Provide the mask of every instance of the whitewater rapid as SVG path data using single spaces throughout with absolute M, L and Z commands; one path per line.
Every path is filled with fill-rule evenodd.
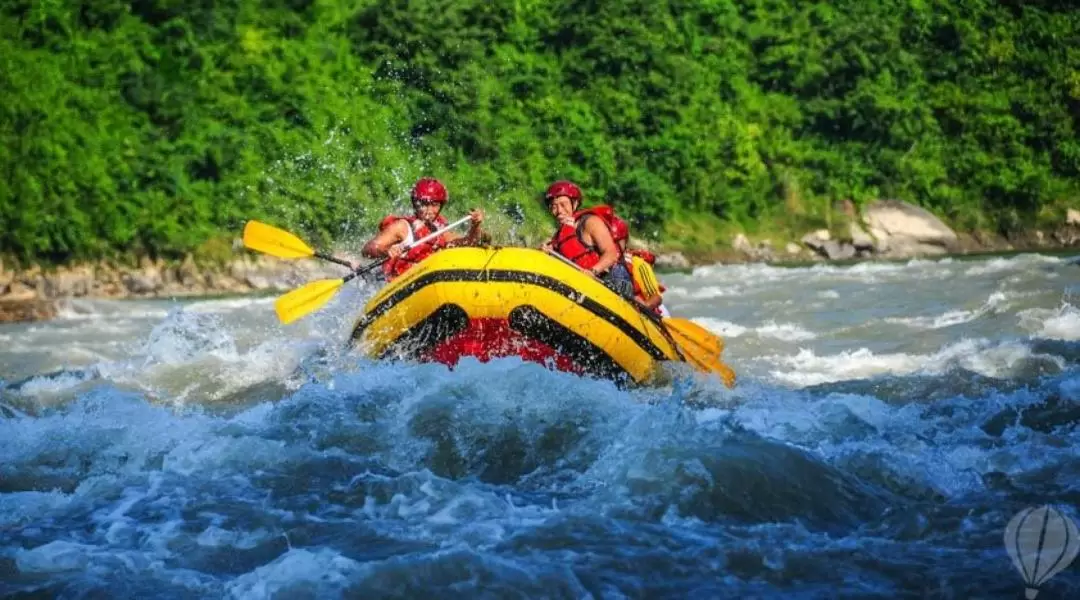
M 373 362 L 339 351 L 360 305 L 373 290 L 350 285 L 320 312 L 285 328 L 274 320 L 271 297 L 173 301 L 72 301 L 53 322 L 0 328 L 0 594 L 119 597 L 473 597 L 643 598 L 648 597 L 1021 597 L 1024 583 L 1003 547 L 1004 525 L 1023 508 L 1051 503 L 1077 522 L 1080 487 L 1080 267 L 1069 257 L 1026 254 L 1007 257 L 810 266 L 718 265 L 662 276 L 668 308 L 724 336 L 726 360 L 739 374 L 736 390 L 705 379 L 679 378 L 665 388 L 628 390 L 509 359 L 486 364 L 466 360 L 458 368 Z M 1078 564 L 1043 585 L 1040 599 L 1080 596 Z

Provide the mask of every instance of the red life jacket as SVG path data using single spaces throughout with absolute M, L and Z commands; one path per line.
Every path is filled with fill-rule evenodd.
M 383 265 L 383 271 L 388 281 L 400 275 L 417 263 L 425 259 L 436 251 L 446 247 L 447 241 L 444 234 L 432 240 L 415 246 L 397 258 L 386 261 Z M 391 215 L 382 220 L 379 227 L 380 231 L 399 220 L 405 220 L 412 231 L 414 242 L 446 226 L 447 220 L 440 214 L 434 221 L 434 228 L 430 227 L 427 223 L 415 216 L 402 217 Z
M 601 256 L 595 245 L 586 244 L 581 234 L 585 219 L 589 215 L 595 215 L 601 217 L 610 230 L 610 218 L 617 218 L 610 207 L 604 205 L 588 209 L 580 210 L 574 213 L 574 225 L 562 224 L 551 239 L 551 245 L 554 250 L 584 269 L 590 269 L 600 261 Z
M 579 218 L 579 215 L 592 214 L 601 217 L 607 226 L 614 240 L 618 243 L 620 239 L 624 239 L 628 237 L 628 228 L 626 222 L 615 214 L 613 208 L 608 205 L 600 205 L 598 206 L 581 210 L 575 213 L 575 219 Z

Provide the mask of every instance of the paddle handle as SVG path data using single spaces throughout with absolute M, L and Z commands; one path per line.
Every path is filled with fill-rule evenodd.
M 557 258 L 561 260 L 567 264 L 572 266 L 584 272 L 586 270 L 580 266 L 556 251 L 552 250 L 547 250 L 546 253 Z
M 455 228 L 471 220 L 471 216 L 467 216 L 447 225 L 447 226 L 442 229 L 436 231 L 414 242 L 406 247 L 406 251 L 416 246 L 431 240 L 454 228 Z
M 548 249 L 546 253 L 555 257 L 587 274 L 595 276 L 595 273 L 579 265 L 553 249 Z M 622 253 L 620 253 L 620 260 L 622 260 Z
M 436 238 L 441 235 L 471 220 L 471 216 L 466 216 L 428 235 L 421 238 L 406 246 L 405 251 Z M 386 257 L 357 269 L 343 278 L 343 284 L 354 278 L 370 271 L 388 261 L 390 257 Z M 351 266 L 348 262 L 344 264 Z

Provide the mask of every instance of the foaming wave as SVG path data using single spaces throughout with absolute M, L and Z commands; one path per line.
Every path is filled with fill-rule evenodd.
M 57 304 L 57 321 L 98 321 L 102 319 L 118 318 L 128 320 L 151 319 L 159 319 L 166 318 L 170 312 L 168 308 L 141 301 L 112 300 L 68 299 Z
M 802 387 L 847 380 L 871 378 L 883 375 L 942 374 L 953 368 L 961 367 L 988 377 L 1000 378 L 1022 374 L 1029 366 L 1039 371 L 1048 361 L 1057 371 L 1065 368 L 1065 360 L 1057 356 L 1035 355 L 1027 344 L 1016 342 L 995 342 L 987 340 L 966 339 L 947 346 L 932 354 L 920 354 L 898 353 L 876 354 L 867 348 L 845 351 L 839 354 L 820 356 L 810 349 L 801 349 L 796 355 L 767 357 L 771 363 L 783 365 L 788 369 L 773 369 L 770 373 L 777 381 Z
M 723 264 L 697 267 L 690 273 L 691 280 L 704 286 L 696 290 L 679 289 L 676 294 L 692 298 L 701 299 L 725 297 L 743 293 L 747 287 L 764 288 L 796 282 L 803 286 L 808 278 L 819 282 L 826 281 L 872 284 L 911 280 L 938 280 L 952 277 L 952 259 L 945 258 L 940 260 L 914 259 L 902 263 L 881 261 L 866 261 L 850 265 L 818 264 L 806 267 L 786 267 L 755 263 L 729 265 Z M 723 282 L 723 285 L 708 285 L 715 281 Z
M 235 340 L 221 317 L 213 313 L 193 312 L 180 310 L 174 312 L 154 328 L 139 354 L 144 357 L 144 365 L 157 364 L 170 364 L 189 361 L 194 358 L 210 355 L 222 358 L 232 358 L 237 353 Z
M 128 320 L 153 319 L 165 319 L 175 312 L 222 313 L 271 305 L 274 301 L 274 297 L 254 296 L 205 300 L 199 299 L 185 300 L 180 302 L 161 300 L 138 300 L 70 299 L 59 302 L 57 306 L 57 321 L 82 321 L 118 318 Z
M 1004 292 L 994 292 L 979 308 L 972 310 L 956 310 L 948 311 L 942 314 L 931 316 L 905 317 L 891 317 L 884 320 L 887 322 L 905 325 L 917 329 L 940 329 L 955 326 L 973 321 L 985 315 L 999 313 L 1007 309 L 1010 295 Z
M 272 306 L 277 297 L 241 297 L 239 298 L 233 298 L 210 300 L 201 300 L 193 302 L 185 306 L 184 310 L 187 311 L 201 313 L 215 313 L 240 310 L 245 310 L 255 308 L 262 308 Z
M 88 382 L 95 380 L 99 375 L 96 369 L 63 370 L 53 373 L 39 375 L 28 378 L 15 384 L 4 392 L 26 398 L 35 398 L 40 402 L 52 397 L 60 396 L 82 386 Z
M 733 418 L 749 429 L 786 442 L 815 448 L 825 462 L 865 481 L 872 481 L 882 489 L 911 498 L 928 498 L 937 494 L 956 495 L 979 489 L 981 485 L 977 468 L 984 466 L 986 453 L 984 449 L 974 453 L 945 456 L 954 446 L 947 444 L 941 449 L 928 436 L 933 435 L 933 424 L 920 419 L 918 412 L 903 405 L 893 406 L 869 395 L 834 393 L 821 398 L 790 393 L 772 395 L 767 401 L 743 406 L 736 410 Z
M 693 321 L 712 332 L 722 336 L 732 338 L 741 336 L 750 331 L 750 328 L 727 321 L 708 317 L 691 319 Z
M 788 368 L 789 370 L 774 369 L 770 374 L 779 381 L 800 386 L 809 386 L 823 383 L 870 377 L 885 374 L 908 373 L 913 372 L 923 364 L 918 357 L 902 353 L 898 354 L 878 355 L 865 348 L 846 352 L 836 355 L 819 356 L 811 349 L 800 349 L 795 356 L 772 356 L 771 360 Z
M 18 491 L 7 493 L 0 493 L 0 529 L 29 524 L 39 520 L 50 512 L 65 509 L 71 501 L 71 495 L 54 490 L 45 492 L 39 491 Z
M 1034 265 L 1052 265 L 1061 264 L 1065 261 L 1058 257 L 1036 254 L 1023 254 L 1007 258 L 1001 257 L 982 262 L 965 270 L 964 274 L 968 276 L 978 276 L 1001 273 L 1007 271 L 1023 271 Z
M 364 570 L 361 564 L 330 549 L 323 548 L 318 550 L 293 549 L 273 561 L 235 579 L 225 586 L 225 591 L 235 597 L 251 597 L 266 598 L 292 594 L 309 595 L 340 594 L 349 583 Z
M 691 319 L 697 323 L 720 336 L 733 338 L 743 336 L 751 332 L 762 338 L 770 338 L 788 342 L 804 341 L 816 338 L 815 334 L 795 324 L 787 323 L 781 323 L 771 320 L 757 327 L 749 327 L 718 319 L 706 317 Z
M 340 331 L 339 326 L 290 330 L 287 335 L 277 334 L 272 324 L 254 325 L 227 320 L 219 310 L 220 304 L 213 309 L 193 310 L 177 307 L 151 329 L 145 340 L 135 343 L 105 342 L 109 357 L 98 351 L 98 345 L 73 344 L 53 352 L 83 362 L 85 366 L 32 376 L 8 387 L 4 394 L 14 396 L 21 407 L 37 409 L 70 401 L 79 393 L 95 385 L 113 384 L 125 388 L 142 390 L 160 401 L 170 403 L 228 399 L 244 393 L 278 395 L 284 390 L 294 389 L 310 376 L 305 369 L 345 358 L 344 347 L 324 331 Z M 232 305 L 240 309 L 248 304 L 242 302 Z
M 677 297 L 682 297 L 697 300 L 705 300 L 726 297 L 731 297 L 739 295 L 744 290 L 739 286 L 729 286 L 725 287 L 717 286 L 707 286 L 692 291 L 682 287 L 673 287 L 667 290 L 665 294 Z
M 892 317 L 885 319 L 886 322 L 906 325 L 918 329 L 937 329 L 954 326 L 972 321 L 981 316 L 985 312 L 977 310 L 956 310 L 952 311 L 948 311 L 942 314 L 933 316 L 909 317 Z
M 1080 340 L 1080 309 L 1070 304 L 1063 304 L 1056 309 L 1029 309 L 1019 313 L 1021 327 L 1037 336 L 1050 339 L 1069 341 Z
M 770 320 L 755 330 L 760 337 L 767 337 L 789 342 L 803 341 L 817 338 L 817 335 L 797 325 L 789 323 L 779 323 Z

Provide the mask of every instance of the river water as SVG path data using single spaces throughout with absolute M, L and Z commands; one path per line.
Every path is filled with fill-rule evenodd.
M 1020 598 L 1025 582 L 1005 551 L 1003 531 L 1016 512 L 1048 503 L 1080 523 L 1080 267 L 1069 257 L 1026 254 L 1007 257 L 779 268 L 762 265 L 720 265 L 665 276 L 668 308 L 725 336 L 725 359 L 740 375 L 737 389 L 681 376 L 663 388 L 630 391 L 512 360 L 462 364 L 453 373 L 438 365 L 378 364 L 338 351 L 369 288 L 348 287 L 321 312 L 287 327 L 276 324 L 271 297 L 184 301 L 72 302 L 54 322 L 0 328 L 0 596 L 206 598 L 230 597 L 829 598 Z M 1038 598 L 1080 598 L 1079 561 L 1044 584 Z

